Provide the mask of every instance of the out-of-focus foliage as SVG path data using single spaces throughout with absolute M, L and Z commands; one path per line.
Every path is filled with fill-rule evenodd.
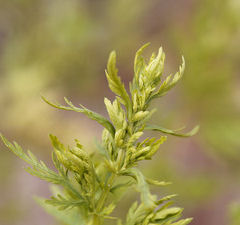
M 202 139 L 206 144 L 204 148 L 208 152 L 214 150 L 213 154 L 221 155 L 223 160 L 228 160 L 231 166 L 239 165 L 240 159 L 240 138 L 239 140 L 240 129 L 239 84 L 239 62 L 240 52 L 239 48 L 240 28 L 239 3 L 236 1 L 222 0 L 224 1 L 214 0 L 211 1 L 205 0 L 197 2 L 194 15 L 187 23 L 188 29 L 184 32 L 180 32 L 183 27 L 174 30 L 175 38 L 177 46 L 183 51 L 189 64 L 186 74 L 186 83 L 183 88 L 184 98 L 184 105 L 188 104 L 187 110 L 190 110 L 201 122 L 203 132 L 201 132 Z
M 76 96 L 81 89 L 83 98 L 92 97 L 98 93 L 98 82 L 103 83 L 103 78 L 104 60 L 112 47 L 127 49 L 131 46 L 138 45 L 136 42 L 141 31 L 140 27 L 136 23 L 144 8 L 144 1 L 129 1 L 121 0 L 116 3 L 109 1 L 98 2 L 69 0 L 70 1 L 56 1 L 48 2 L 39 0 L 35 1 L 6 1 L 2 0 L 0 9 L 1 19 L 0 27 L 1 31 L 1 86 L 2 94 L 0 99 L 1 105 L 5 105 L 4 110 L 1 110 L 1 114 L 5 116 L 4 127 L 7 123 L 10 130 L 13 125 L 13 130 L 20 129 L 21 131 L 29 124 L 34 124 L 36 116 L 46 120 L 54 120 L 47 109 L 36 103 L 39 98 L 40 92 L 48 92 L 55 96 L 62 92 Z M 24 119 L 18 120 L 16 114 L 25 111 Z M 127 6 L 129 9 L 127 14 L 124 18 L 120 16 Z M 31 111 L 24 110 L 31 104 Z M 84 94 L 86 90 L 92 94 L 92 96 Z M 31 137 L 36 143 L 37 140 Z M 140 5 L 137 7 L 132 7 L 135 5 Z M 41 133 L 41 129 L 37 132 Z
M 230 207 L 230 213 L 229 217 L 230 221 L 230 225 L 236 225 L 240 224 L 240 206 L 238 202 L 238 204 L 234 203 L 236 204 L 233 203 Z

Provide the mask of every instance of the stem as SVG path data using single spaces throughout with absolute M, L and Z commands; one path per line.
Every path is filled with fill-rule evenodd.
M 93 219 L 93 225 L 101 225 L 102 223 L 101 219 L 98 215 L 94 214 Z
M 112 173 L 108 180 L 106 185 L 105 188 L 105 189 L 102 193 L 99 199 L 97 207 L 97 212 L 99 212 L 103 209 L 102 208 L 104 205 L 106 199 L 113 184 L 116 176 L 114 173 Z

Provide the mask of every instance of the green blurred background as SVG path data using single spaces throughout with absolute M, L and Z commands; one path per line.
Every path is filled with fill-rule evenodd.
M 186 70 L 183 78 L 176 88 L 164 98 L 153 103 L 158 110 L 153 119 L 154 123 L 174 129 L 186 124 L 189 129 L 196 124 L 201 124 L 200 132 L 194 137 L 187 139 L 170 137 L 152 161 L 140 164 L 146 175 L 162 180 L 172 181 L 173 185 L 153 190 L 160 195 L 178 193 L 176 204 L 185 208 L 184 215 L 194 217 L 192 225 L 240 225 L 240 74 L 240 0 L 76 0 L 55 0 L 51 1 L 41 0 L 0 0 L 0 130 L 10 139 L 33 151 L 40 158 L 50 163 L 51 148 L 48 134 L 52 133 L 70 145 L 76 137 L 92 152 L 95 148 L 94 140 L 101 137 L 101 127 L 83 116 L 73 112 L 62 112 L 52 108 L 42 102 L 39 96 L 43 95 L 52 100 L 62 101 L 63 96 L 67 96 L 75 103 L 81 103 L 91 109 L 105 115 L 103 96 L 113 97 L 107 86 L 104 72 L 109 52 L 113 49 L 117 50 L 119 73 L 126 85 L 132 79 L 134 55 L 137 49 L 147 42 L 151 42 L 151 46 L 146 51 L 146 57 L 162 45 L 167 56 L 165 74 L 177 71 L 183 54 L 186 61 Z M 27 165 L 11 154 L 0 142 L 0 225 L 39 225 L 45 224 L 54 225 L 59 224 L 44 212 L 33 200 L 32 195 L 49 196 L 49 188 L 46 183 L 26 173 L 23 168 Z M 123 198 L 117 210 L 117 214 L 123 217 L 134 196 L 129 194 Z

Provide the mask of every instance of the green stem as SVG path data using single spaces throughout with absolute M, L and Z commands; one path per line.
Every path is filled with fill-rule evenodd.
M 93 225 L 101 225 L 102 223 L 101 218 L 97 215 L 95 214 L 93 217 Z
M 97 207 L 97 212 L 101 212 L 102 208 L 104 205 L 106 199 L 114 182 L 116 175 L 113 173 L 112 173 L 108 180 L 104 190 L 101 195 L 98 202 Z

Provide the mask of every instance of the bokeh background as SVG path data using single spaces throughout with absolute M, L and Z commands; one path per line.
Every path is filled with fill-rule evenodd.
M 126 85 L 132 79 L 134 55 L 137 49 L 147 42 L 152 42 L 146 53 L 146 57 L 162 45 L 167 55 L 165 74 L 177 71 L 183 54 L 186 61 L 185 75 L 174 90 L 165 97 L 156 101 L 153 106 L 159 109 L 153 119 L 154 123 L 173 129 L 186 125 L 189 129 L 196 124 L 202 125 L 200 131 L 196 136 L 186 139 L 169 137 L 152 162 L 145 162 L 140 165 L 146 175 L 161 180 L 172 181 L 172 185 L 162 188 L 152 190 L 160 195 L 178 193 L 175 204 L 185 208 L 184 216 L 195 217 L 191 225 L 240 225 L 240 73 L 240 0 L 76 0 L 55 0 L 51 1 L 41 0 L 0 0 L 0 131 L 11 140 L 15 140 L 24 147 L 31 150 L 50 165 L 51 147 L 47 134 L 52 133 L 69 145 L 77 137 L 90 152 L 95 150 L 94 140 L 100 138 L 102 128 L 82 115 L 72 112 L 62 112 L 48 106 L 40 99 L 41 95 L 62 102 L 63 96 L 67 96 L 75 103 L 81 103 L 91 109 L 105 115 L 103 97 L 112 98 L 104 73 L 109 52 L 113 49 L 117 50 L 119 74 Z M 32 197 L 36 195 L 46 197 L 50 196 L 48 184 L 24 172 L 25 163 L 18 159 L 0 142 L 0 225 L 60 225 L 36 204 Z M 134 198 L 130 194 L 122 200 L 118 209 L 118 214 L 123 217 L 129 204 Z

